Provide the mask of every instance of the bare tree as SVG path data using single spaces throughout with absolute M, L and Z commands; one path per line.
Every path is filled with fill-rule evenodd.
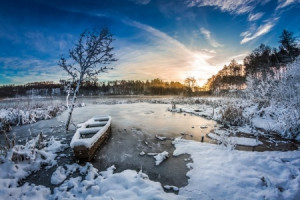
M 187 77 L 184 81 L 187 86 L 188 87 L 192 89 L 193 90 L 195 86 L 196 82 L 196 79 L 193 77 Z
M 97 30 L 91 31 L 84 31 L 81 35 L 74 48 L 69 50 L 69 60 L 68 60 L 62 56 L 58 64 L 71 76 L 76 83 L 76 88 L 73 94 L 72 104 L 69 108 L 69 112 L 68 117 L 66 124 L 66 130 L 68 130 L 72 114 L 75 104 L 77 98 L 77 94 L 79 90 L 81 84 L 86 78 L 90 78 L 113 68 L 109 68 L 106 66 L 115 61 L 114 55 L 112 52 L 114 48 L 111 45 L 112 41 L 114 40 L 112 35 L 107 28 L 103 28 L 101 31 Z

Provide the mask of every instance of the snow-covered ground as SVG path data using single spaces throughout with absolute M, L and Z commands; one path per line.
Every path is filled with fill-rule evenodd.
M 288 111 L 284 105 L 281 106 L 277 105 L 271 105 L 267 107 L 259 105 L 259 104 L 252 101 L 240 98 L 223 98 L 214 97 L 210 98 L 190 98 L 190 104 L 178 104 L 176 109 L 169 109 L 169 111 L 174 112 L 182 112 L 189 113 L 211 119 L 215 120 L 230 127 L 234 127 L 240 130 L 244 129 L 248 133 L 255 134 L 253 133 L 266 134 L 275 132 L 279 135 L 290 139 L 293 138 L 300 140 L 300 133 L 297 138 L 297 136 L 292 136 L 289 132 L 290 129 L 294 128 L 295 121 L 288 120 L 287 116 L 289 115 Z M 259 131 L 259 129 L 264 130 L 264 132 Z
M 112 166 L 105 171 L 100 172 L 89 163 L 82 166 L 76 164 L 59 166 L 56 160 L 57 152 L 61 151 L 70 146 L 57 141 L 52 137 L 47 140 L 41 149 L 36 148 L 37 139 L 28 142 L 26 146 L 16 146 L 5 154 L 0 148 L 0 198 L 7 199 L 100 199 L 205 199 L 297 199 L 300 195 L 300 151 L 276 152 L 249 152 L 233 150 L 220 145 L 203 143 L 177 138 L 173 142 L 176 149 L 172 155 L 190 154 L 192 161 L 187 163 L 189 182 L 187 186 L 180 188 L 175 186 L 165 185 L 149 180 L 148 176 L 141 171 L 128 170 L 118 173 L 114 173 L 115 166 Z M 229 125 L 236 124 L 235 131 L 252 134 L 258 133 L 256 128 L 262 128 L 266 131 L 276 131 L 281 134 L 285 132 L 285 123 L 279 120 L 284 116 L 283 108 L 274 113 L 274 108 L 268 107 L 261 107 L 253 102 L 242 99 L 212 98 L 167 98 L 156 101 L 151 99 L 151 103 L 166 103 L 177 102 L 177 109 L 172 111 L 190 113 L 219 121 Z M 30 184 L 20 185 L 19 181 L 30 174 L 40 169 L 43 165 L 46 170 L 52 167 L 56 168 L 51 177 L 51 182 L 55 187 L 52 193 L 49 187 Z M 221 135 L 219 129 L 209 136 L 221 141 L 225 140 L 233 146 L 237 144 L 252 146 L 259 145 L 261 141 L 251 138 L 239 138 L 226 131 Z M 168 152 L 159 153 L 146 153 L 155 158 L 157 164 L 168 162 Z M 3 116 L 10 116 L 9 109 L 2 109 Z M 178 191 L 178 195 L 171 193 L 166 193 L 163 189 Z M 163 142 L 165 138 L 157 135 L 157 141 Z M 142 157 L 146 152 L 140 152 Z M 233 117 L 234 121 L 228 121 Z
M 190 178 L 188 185 L 179 189 L 179 195 L 183 196 L 189 199 L 252 199 L 296 199 L 297 192 L 300 195 L 300 151 L 278 152 L 249 152 L 245 151 L 229 150 L 223 147 L 223 146 L 187 140 L 175 139 L 173 142 L 176 148 L 173 155 L 179 155 L 187 153 L 191 155 L 193 162 L 186 165 L 191 169 L 186 175 Z
M 58 187 L 54 189 L 54 193 L 51 198 L 58 199 L 108 199 L 106 200 L 115 199 L 122 199 L 133 200 L 144 199 L 148 200 L 155 199 L 185 199 L 171 193 L 165 193 L 160 183 L 149 180 L 148 176 L 142 172 L 137 172 L 133 170 L 126 170 L 122 172 L 118 173 L 113 173 L 116 166 L 112 166 L 105 171 L 99 172 L 90 163 L 86 163 L 86 165 L 82 167 L 74 163 L 76 169 L 77 168 L 82 176 L 74 177 L 70 178 L 63 182 L 63 184 Z
M 100 172 L 89 163 L 82 166 L 75 163 L 70 165 L 57 166 L 56 156 L 58 152 L 62 151 L 69 146 L 51 138 L 47 141 L 42 142 L 45 147 L 39 150 L 36 147 L 39 138 L 34 138 L 25 145 L 18 145 L 11 149 L 5 154 L 1 155 L 0 166 L 0 199 L 37 199 L 41 200 L 46 199 L 126 199 L 183 199 L 172 193 L 165 193 L 160 183 L 149 180 L 148 176 L 141 171 L 137 172 L 133 170 L 126 170 L 120 173 L 113 173 L 115 168 L 113 165 L 105 171 Z M 42 166 L 46 166 L 46 168 L 57 167 L 51 177 L 51 183 L 57 186 L 52 194 L 50 188 L 43 186 L 38 186 L 26 183 L 23 186 L 19 185 L 19 181 L 34 172 L 41 169 Z M 81 174 L 77 176 L 70 176 L 77 171 Z M 23 159 L 14 160 L 16 154 Z M 171 186 L 167 186 L 167 188 L 176 190 L 176 187 Z
M 278 152 L 249 152 L 233 150 L 229 150 L 223 146 L 212 144 L 202 143 L 194 141 L 177 138 L 173 142 L 176 149 L 172 155 L 177 156 L 183 154 L 190 154 L 192 161 L 187 163 L 187 167 L 191 170 L 186 174 L 190 178 L 187 186 L 180 188 L 168 185 L 163 186 L 157 182 L 151 181 L 145 173 L 132 170 L 126 170 L 119 173 L 114 173 L 115 166 L 111 166 L 105 171 L 100 172 L 89 163 L 82 166 L 75 163 L 68 165 L 57 166 L 56 157 L 57 152 L 64 150 L 68 145 L 63 144 L 51 137 L 47 142 L 44 142 L 45 147 L 39 150 L 33 147 L 37 141 L 35 140 L 30 141 L 26 146 L 19 146 L 15 150 L 22 149 L 22 154 L 25 154 L 26 160 L 12 161 L 12 154 L 8 154 L 1 159 L 0 184 L 0 199 L 121 199 L 223 199 L 295 199 L 300 191 L 300 151 Z M 25 183 L 24 185 L 19 185 L 19 180 L 40 169 L 41 166 L 52 167 L 57 167 L 51 177 L 51 183 L 56 186 L 52 193 L 49 187 L 42 186 Z M 178 191 L 178 195 L 171 193 L 166 193 L 163 189 Z
M 47 141 L 40 141 L 38 137 L 27 142 L 26 145 L 17 145 L 12 148 L 6 150 L 6 152 L 1 148 L 0 155 L 0 199 L 48 199 L 50 194 L 50 189 L 43 186 L 37 186 L 26 183 L 20 187 L 19 182 L 23 179 L 36 171 L 40 170 L 43 165 L 46 169 L 57 165 L 56 157 L 58 152 L 62 151 L 69 145 L 63 144 L 52 137 Z M 36 148 L 36 147 L 41 145 L 45 147 L 41 149 Z

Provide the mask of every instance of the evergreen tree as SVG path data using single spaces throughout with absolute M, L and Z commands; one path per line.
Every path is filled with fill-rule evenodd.
M 297 44 L 296 42 L 296 38 L 293 35 L 293 33 L 288 31 L 284 29 L 280 37 L 280 52 L 281 60 L 283 63 L 287 63 L 295 60 L 296 57 L 300 55 L 300 49 Z

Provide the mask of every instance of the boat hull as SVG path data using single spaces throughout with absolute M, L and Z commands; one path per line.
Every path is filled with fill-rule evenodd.
M 76 157 L 81 160 L 90 161 L 94 156 L 97 150 L 98 149 L 104 144 L 111 135 L 111 124 L 109 127 L 93 145 L 89 148 L 83 145 L 78 145 L 74 147 L 73 146 L 73 151 Z

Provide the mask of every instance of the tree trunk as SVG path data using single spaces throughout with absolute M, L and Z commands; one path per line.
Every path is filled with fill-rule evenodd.
M 77 83 L 76 90 L 75 89 L 72 101 L 72 104 L 70 108 L 69 107 L 69 111 L 68 118 L 66 124 L 66 131 L 70 130 L 69 129 L 69 125 L 71 120 L 72 113 L 75 106 L 75 103 L 77 98 L 77 94 L 79 90 L 82 78 L 80 78 Z
M 66 102 L 67 109 L 69 109 L 69 101 L 70 91 L 68 89 L 67 93 Z

